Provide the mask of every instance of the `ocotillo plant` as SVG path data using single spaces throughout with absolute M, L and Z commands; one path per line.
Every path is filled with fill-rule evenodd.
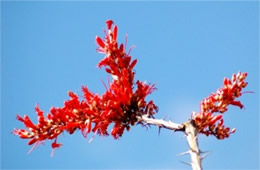
M 158 112 L 158 108 L 153 101 L 147 101 L 145 98 L 155 90 L 155 85 L 146 83 L 139 80 L 135 81 L 135 72 L 133 69 L 137 63 L 137 59 L 132 60 L 130 52 L 126 52 L 126 44 L 118 44 L 117 39 L 118 28 L 111 20 L 106 21 L 107 28 L 104 38 L 96 37 L 96 41 L 98 46 L 97 51 L 106 55 L 98 64 L 99 68 L 104 67 L 106 72 L 112 76 L 112 82 L 108 82 L 108 86 L 104 94 L 100 95 L 93 93 L 85 86 L 81 87 L 84 96 L 81 100 L 76 93 L 68 92 L 70 99 L 64 102 L 64 107 L 52 107 L 46 117 L 37 104 L 35 110 L 38 116 L 38 121 L 35 125 L 26 114 L 24 117 L 17 115 L 17 119 L 25 124 L 26 129 L 14 129 L 13 133 L 23 139 L 29 139 L 28 145 L 33 145 L 31 150 L 46 140 L 52 140 L 52 155 L 55 148 L 59 148 L 62 144 L 57 142 L 58 136 L 64 132 L 72 134 L 79 129 L 85 138 L 90 132 L 103 136 L 109 136 L 108 129 L 109 125 L 113 124 L 110 134 L 116 139 L 122 136 L 125 130 L 129 131 L 131 127 L 138 124 L 147 125 L 154 125 L 174 131 L 182 132 L 186 135 L 189 147 L 189 151 L 182 154 L 187 153 L 191 155 L 191 165 L 193 169 L 202 169 L 201 161 L 203 157 L 199 148 L 197 139 L 199 134 L 203 134 L 207 136 L 211 135 L 221 140 L 229 137 L 235 130 L 224 126 L 223 114 L 227 111 L 229 105 L 237 106 L 242 109 L 243 105 L 237 98 L 243 94 L 241 90 L 247 86 L 247 82 L 244 81 L 248 73 L 241 73 L 233 74 L 231 79 L 224 78 L 223 86 L 200 103 L 200 111 L 197 113 L 193 112 L 190 120 L 186 122 L 178 124 L 171 121 L 166 121 L 162 119 L 155 119 L 154 115 Z

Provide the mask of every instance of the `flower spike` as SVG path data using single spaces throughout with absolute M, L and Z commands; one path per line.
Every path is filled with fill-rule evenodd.
M 203 99 L 200 105 L 200 111 L 199 113 L 195 113 L 193 114 L 193 118 L 200 133 L 207 135 L 213 135 L 219 139 L 223 139 L 229 137 L 230 134 L 236 132 L 233 128 L 230 132 L 230 128 L 223 125 L 224 120 L 221 114 L 225 113 L 228 109 L 227 106 L 232 105 L 239 107 L 241 109 L 244 107 L 240 101 L 236 100 L 236 98 L 240 97 L 242 94 L 242 89 L 246 87 L 248 83 L 244 81 L 247 76 L 247 73 L 243 73 L 239 72 L 237 74 L 233 74 L 231 80 L 227 78 L 224 78 L 223 82 L 224 86 L 222 88 L 218 89 L 216 93 L 212 93 L 208 98 Z M 213 113 L 222 113 L 219 115 L 220 114 L 214 116 Z
M 18 115 L 17 118 L 19 121 L 23 122 L 27 129 L 15 129 L 13 133 L 24 139 L 29 139 L 28 145 L 36 144 L 34 146 L 46 140 L 54 140 L 52 144 L 52 156 L 55 149 L 63 145 L 57 143 L 57 138 L 61 133 L 66 132 L 72 134 L 79 129 L 85 138 L 90 132 L 104 136 L 109 135 L 108 130 L 109 125 L 114 124 L 110 134 L 116 139 L 122 136 L 126 128 L 129 131 L 131 126 L 135 125 L 138 121 L 137 116 L 146 115 L 151 116 L 156 113 L 158 109 L 154 102 L 145 100 L 146 96 L 154 91 L 154 85 L 146 84 L 140 81 L 134 81 L 134 77 L 135 73 L 133 69 L 137 63 L 137 59 L 132 61 L 132 57 L 125 52 L 125 48 L 122 43 L 118 49 L 117 35 L 118 29 L 116 25 L 113 26 L 113 22 L 111 19 L 106 22 L 108 31 L 105 31 L 105 35 L 104 39 L 97 36 L 96 40 L 98 47 L 97 51 L 101 53 L 105 54 L 105 58 L 100 61 L 98 65 L 100 67 L 105 67 L 105 71 L 114 78 L 107 88 L 104 94 L 100 95 L 92 93 L 87 87 L 82 87 L 82 91 L 84 97 L 81 101 L 76 93 L 70 92 L 68 94 L 70 99 L 64 102 L 64 106 L 60 108 L 58 107 L 52 107 L 46 117 L 44 117 L 43 110 L 42 112 L 37 104 L 35 108 L 38 118 L 38 122 L 36 125 L 32 123 L 30 119 L 27 115 L 23 118 Z

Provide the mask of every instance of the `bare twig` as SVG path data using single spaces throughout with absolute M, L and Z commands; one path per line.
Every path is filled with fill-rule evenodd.
M 165 121 L 161 119 L 157 119 L 151 118 L 145 115 L 146 116 L 138 116 L 137 118 L 140 123 L 144 123 L 148 125 L 155 125 L 159 127 L 160 128 L 164 128 L 175 131 L 184 131 L 184 125 L 172 122 L 173 121 Z

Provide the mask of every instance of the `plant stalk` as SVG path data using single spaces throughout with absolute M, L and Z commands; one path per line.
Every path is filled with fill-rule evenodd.
M 189 151 L 184 153 L 185 154 L 190 154 L 191 158 L 191 162 L 190 164 L 193 170 L 202 170 L 201 159 L 202 161 L 201 153 L 199 149 L 198 142 L 198 131 L 194 122 L 194 120 L 189 120 L 189 121 L 182 124 L 175 123 L 171 121 L 166 121 L 162 119 L 159 119 L 151 118 L 145 115 L 141 116 L 138 116 L 137 118 L 139 122 L 140 123 L 150 125 L 154 125 L 159 127 L 160 128 L 164 128 L 175 131 L 181 131 L 185 133 L 186 134 L 186 138 L 189 146 Z
M 188 153 L 190 154 L 191 158 L 191 165 L 193 170 L 202 170 L 201 161 L 202 159 L 200 150 L 198 144 L 198 130 L 197 130 L 195 125 L 194 120 L 190 120 L 190 121 L 184 123 L 185 129 L 186 138 L 190 149 L 189 149 Z

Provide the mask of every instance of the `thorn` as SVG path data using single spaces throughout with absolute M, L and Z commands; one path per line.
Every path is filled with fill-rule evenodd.
M 141 126 L 145 128 L 146 128 L 147 131 L 149 126 L 150 128 L 150 125 L 146 123 L 141 123 Z
M 90 143 L 94 140 L 94 136 L 92 136 L 90 140 L 87 142 Z
M 161 119 L 164 120 L 167 118 L 167 115 L 166 115 Z
M 97 134 L 97 130 L 88 142 L 90 144 L 94 139 Z
M 159 126 L 158 135 L 160 135 L 161 129 L 163 127 Z
M 180 161 L 180 162 L 189 166 L 192 166 L 192 163 L 187 162 L 183 161 Z
M 181 153 L 176 155 L 176 156 L 180 156 L 185 155 L 190 153 L 190 150 L 189 150 L 185 152 L 183 152 Z
M 202 160 L 211 153 L 209 152 L 203 152 L 201 153 L 206 153 L 202 155 L 201 158 Z

